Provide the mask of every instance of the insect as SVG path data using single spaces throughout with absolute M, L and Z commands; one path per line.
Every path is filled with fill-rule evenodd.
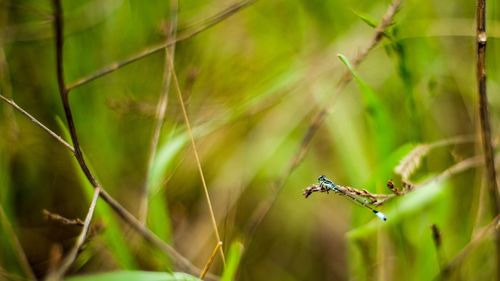
M 325 188 L 334 192 L 337 194 L 348 197 L 348 198 L 372 211 L 377 217 L 386 222 L 387 218 L 383 213 L 376 210 L 364 201 L 353 195 L 348 193 L 323 175 L 321 175 L 318 179 L 318 183 L 320 187 Z

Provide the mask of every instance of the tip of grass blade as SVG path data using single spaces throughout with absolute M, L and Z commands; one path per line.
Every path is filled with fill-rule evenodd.
M 369 26 L 373 28 L 375 28 L 377 25 L 377 23 L 375 19 L 368 15 L 355 10 L 352 10 L 353 13 L 357 16 L 364 22 Z
M 226 265 L 226 267 L 220 280 L 221 281 L 229 281 L 234 280 L 234 278 L 236 274 L 243 251 L 244 248 L 241 242 L 233 242 L 231 245 L 229 252 L 228 259 Z
M 354 69 L 353 65 L 352 65 L 347 57 L 340 53 L 338 53 L 337 56 L 341 61 L 348 69 L 349 71 L 352 75 L 360 84 L 364 84 L 364 81 L 361 80 Z
M 349 61 L 347 57 L 340 53 L 338 53 L 337 56 L 351 72 L 353 72 L 353 68 Z

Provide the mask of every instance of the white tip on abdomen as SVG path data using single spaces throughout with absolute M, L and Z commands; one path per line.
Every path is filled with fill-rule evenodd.
M 387 217 L 381 212 L 377 211 L 374 211 L 374 214 L 382 220 L 385 221 L 387 221 Z

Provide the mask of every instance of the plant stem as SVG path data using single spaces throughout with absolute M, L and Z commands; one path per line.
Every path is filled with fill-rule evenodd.
M 500 199 L 497 182 L 493 148 L 491 138 L 491 129 L 488 109 L 487 90 L 486 61 L 486 47 L 487 43 L 486 24 L 486 0 L 477 0 L 476 19 L 476 24 L 477 54 L 476 71 L 478 87 L 479 101 L 479 108 L 481 131 L 482 143 L 485 163 L 490 194 L 492 213 L 495 216 L 500 213 Z M 500 281 L 500 230 L 495 229 L 496 243 L 497 277 Z

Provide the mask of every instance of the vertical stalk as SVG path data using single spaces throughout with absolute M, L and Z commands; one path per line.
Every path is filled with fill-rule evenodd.
M 477 0 L 476 21 L 477 56 L 476 71 L 478 87 L 479 101 L 479 107 L 481 131 L 482 143 L 484 155 L 484 160 L 486 168 L 489 190 L 491 201 L 491 206 L 493 215 L 496 215 L 500 213 L 500 200 L 496 178 L 496 174 L 493 149 L 491 139 L 491 132 L 487 98 L 486 54 L 487 36 L 486 31 L 486 0 Z M 500 231 L 495 229 L 496 244 L 497 276 L 500 281 Z

